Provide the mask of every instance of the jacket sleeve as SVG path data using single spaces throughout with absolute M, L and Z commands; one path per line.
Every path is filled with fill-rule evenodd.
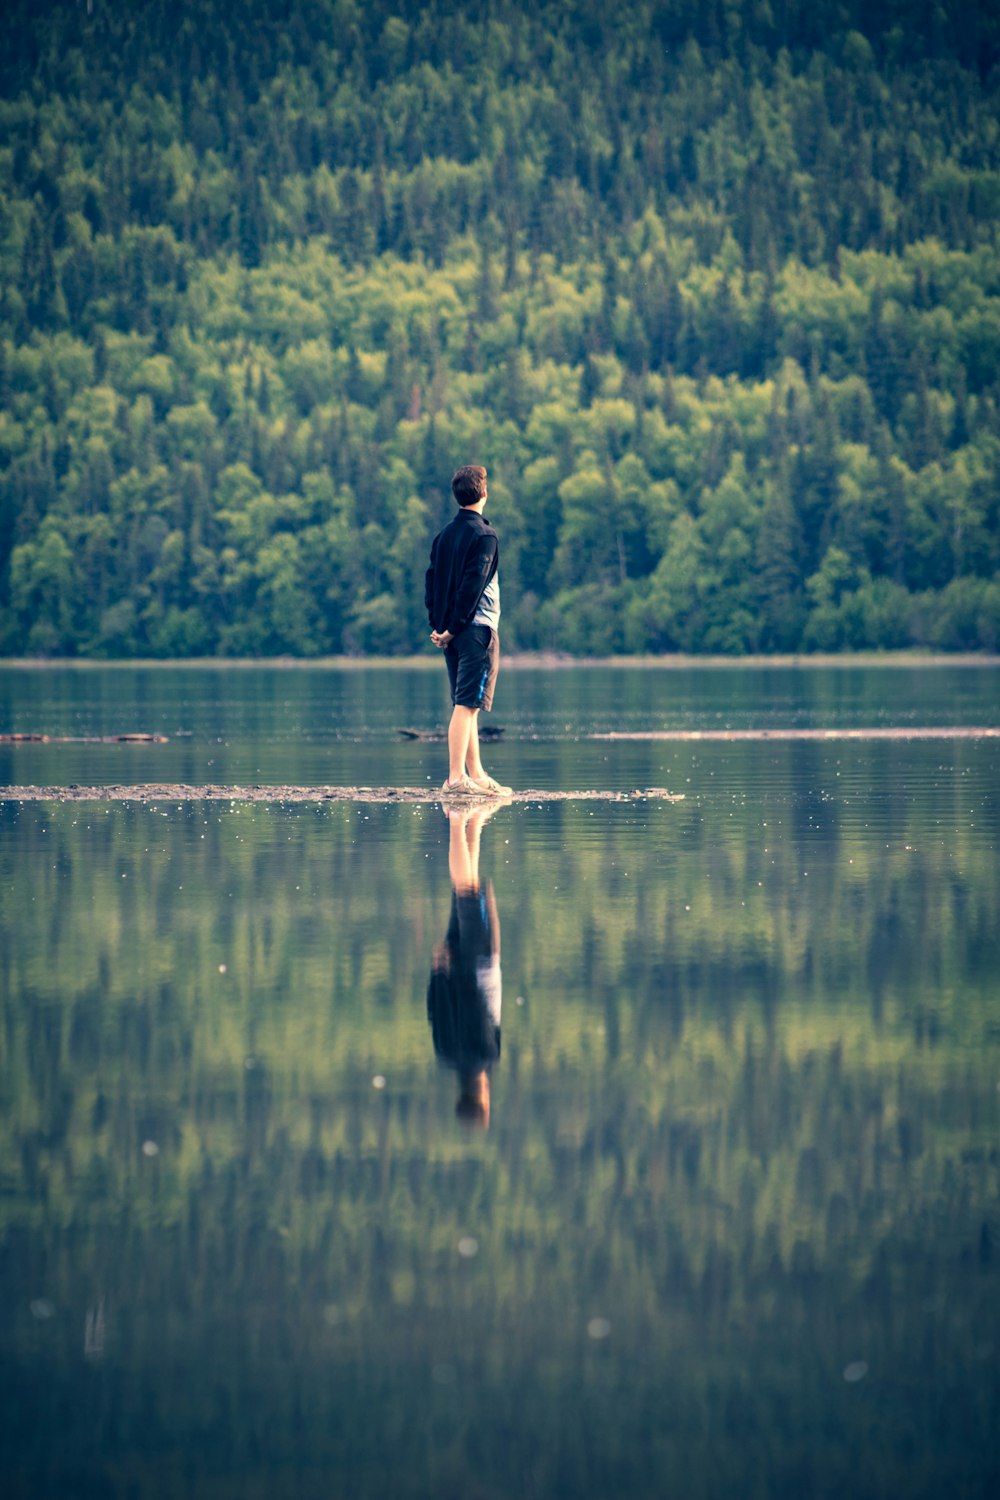
M 430 562 L 425 575 L 424 598 L 425 606 L 432 629 L 434 628 L 433 610 L 434 602 L 435 557 L 437 546 L 437 537 L 432 543 L 430 555 Z
M 454 637 L 470 624 L 485 588 L 495 570 L 498 547 L 496 536 L 483 535 L 469 553 L 458 589 L 452 604 L 451 617 L 447 627 Z

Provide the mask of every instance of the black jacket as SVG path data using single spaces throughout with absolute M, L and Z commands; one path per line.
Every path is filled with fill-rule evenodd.
M 432 543 L 430 560 L 425 579 L 425 603 L 431 628 L 457 635 L 471 623 L 485 588 L 497 572 L 499 557 L 499 540 L 495 531 L 480 513 L 472 509 L 460 508 L 449 524 L 440 531 Z
M 427 1009 L 435 1052 L 441 1061 L 462 1073 L 476 1073 L 500 1060 L 501 1034 L 499 1022 L 493 1018 L 480 978 L 480 964 L 488 965 L 499 950 L 498 924 L 485 895 L 486 885 L 481 893 L 462 895 L 453 890 L 451 914 L 445 942 L 446 958 L 435 962 L 427 990 Z

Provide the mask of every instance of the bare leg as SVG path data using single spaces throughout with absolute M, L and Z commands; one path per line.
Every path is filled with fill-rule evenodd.
M 498 803 L 479 803 L 471 808 L 465 820 L 465 834 L 468 852 L 469 865 L 474 889 L 479 889 L 479 866 L 482 828 L 498 809 Z
M 470 778 L 474 780 L 482 780 L 486 775 L 481 759 L 478 723 L 479 725 L 479 711 L 475 710 L 465 760 L 465 768 Z
M 511 789 L 500 785 L 488 777 L 481 761 L 478 724 L 479 709 L 471 709 L 455 704 L 448 729 L 449 763 L 448 781 L 454 785 L 466 774 L 473 780 L 481 784 L 487 779 L 491 784 L 485 791 L 490 795 L 511 795 Z
M 467 828 L 469 813 L 454 811 L 449 814 L 449 871 L 453 887 L 459 895 L 468 894 L 478 889 L 478 848 L 474 864 L 470 847 L 470 835 Z
M 463 776 L 470 751 L 470 740 L 475 728 L 478 709 L 471 709 L 455 704 L 450 722 L 448 734 L 449 760 L 448 780 L 455 783 Z
M 449 809 L 449 870 L 453 886 L 460 895 L 478 891 L 480 884 L 479 868 L 482 827 L 498 811 L 501 804 L 495 801 L 476 803 L 470 807 Z M 494 901 L 491 893 L 489 900 Z

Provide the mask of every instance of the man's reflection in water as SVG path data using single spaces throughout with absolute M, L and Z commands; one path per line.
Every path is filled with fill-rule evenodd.
M 480 838 L 483 825 L 499 808 L 497 802 L 467 805 L 445 804 L 449 825 L 449 868 L 453 891 L 450 919 L 444 942 L 436 947 L 426 1001 L 436 1055 L 458 1073 L 461 1088 L 455 1114 L 465 1123 L 488 1129 L 490 1114 L 490 1069 L 500 1056 L 501 991 L 500 929 L 492 883 L 479 881 Z

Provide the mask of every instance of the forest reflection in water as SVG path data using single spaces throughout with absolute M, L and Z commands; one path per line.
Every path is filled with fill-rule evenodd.
M 682 804 L 501 806 L 486 822 L 433 807 L 5 805 L 0 816 L 0 967 L 4 1028 L 0 1462 L 7 1494 L 498 1495 L 988 1495 L 998 1475 L 1000 978 L 995 749 L 889 746 L 877 752 L 701 752 L 699 784 Z M 489 1079 L 489 1130 L 465 1128 L 471 1059 Z

